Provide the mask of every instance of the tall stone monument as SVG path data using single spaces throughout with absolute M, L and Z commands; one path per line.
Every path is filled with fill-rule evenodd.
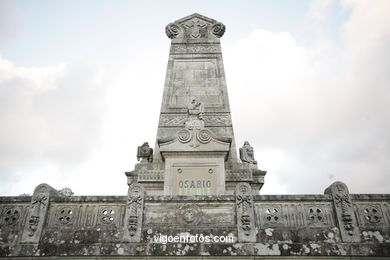
M 233 194 L 237 182 L 248 182 L 253 189 L 253 193 L 257 194 L 263 185 L 265 172 L 258 169 L 256 160 L 250 159 L 250 148 L 253 156 L 253 150 L 247 142 L 240 150 L 242 161 L 237 157 L 237 153 L 223 63 L 220 40 L 225 31 L 225 25 L 207 17 L 197 14 L 193 14 L 166 25 L 166 34 L 171 40 L 171 44 L 156 140 L 153 158 L 153 162 L 142 162 L 136 166 L 135 171 L 128 173 L 129 183 L 138 182 L 145 186 L 147 194 L 154 195 L 162 194 L 167 195 L 212 195 Z
M 259 170 L 253 147 L 246 140 L 237 154 L 221 52 L 220 40 L 226 29 L 222 23 L 198 14 L 194 14 L 168 24 L 166 34 L 171 40 L 170 52 L 158 127 L 154 148 L 144 141 L 136 150 L 138 162 L 133 171 L 127 173 L 128 190 L 126 196 L 63 196 L 47 184 L 39 184 L 30 197 L 0 197 L 0 258 L 5 259 L 186 259 L 272 259 L 319 259 L 390 259 L 390 194 L 350 194 L 347 186 L 341 182 L 332 183 L 323 194 L 301 195 L 259 195 L 266 172 Z

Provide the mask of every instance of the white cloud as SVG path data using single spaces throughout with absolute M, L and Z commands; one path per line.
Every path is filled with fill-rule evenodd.
M 47 180 L 43 176 L 51 174 L 57 178 L 56 183 L 60 183 L 62 175 L 82 162 L 89 156 L 100 135 L 105 103 L 105 87 L 95 79 L 99 79 L 99 69 L 89 64 L 72 65 L 60 64 L 56 66 L 40 68 L 32 67 L 20 67 L 3 58 L 0 61 L 0 153 L 0 172 L 2 176 L 2 184 L 0 193 L 8 193 L 9 189 L 19 183 L 23 185 L 33 185 L 27 190 L 32 190 L 34 186 Z M 31 178 L 35 180 L 28 182 Z
M 275 185 L 271 188 L 267 188 L 267 176 L 276 175 L 281 193 L 286 186 L 288 193 L 320 193 L 336 179 L 347 182 L 351 191 L 356 193 L 389 192 L 390 184 L 386 175 L 390 168 L 387 160 L 390 156 L 390 115 L 387 108 L 390 101 L 388 85 L 390 78 L 388 71 L 390 64 L 389 48 L 390 44 L 390 20 L 383 10 L 389 10 L 389 1 L 378 1 L 373 4 L 369 1 L 350 1 L 343 5 L 351 9 L 349 18 L 339 32 L 342 40 L 341 45 L 334 43 L 327 33 L 316 32 L 321 35 L 313 46 L 300 46 L 291 34 L 287 32 L 273 33 L 260 28 L 225 52 L 229 89 L 235 125 L 236 139 L 240 145 L 247 138 L 257 150 L 257 159 L 262 167 L 268 171 L 263 193 L 275 193 Z M 332 17 L 329 5 L 335 1 L 323 3 L 318 1 L 313 3 L 310 16 L 319 31 L 330 29 L 324 27 Z M 267 153 L 278 150 L 278 156 L 270 158 Z

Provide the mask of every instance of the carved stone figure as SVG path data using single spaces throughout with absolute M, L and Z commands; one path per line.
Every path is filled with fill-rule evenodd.
M 203 119 L 204 111 L 203 103 L 199 102 L 197 98 L 195 98 L 197 97 L 193 98 L 189 106 L 188 107 L 188 114 L 190 119 L 198 119 L 202 120 Z
M 254 150 L 252 146 L 250 145 L 248 141 L 245 141 L 243 147 L 239 149 L 240 153 L 240 158 L 242 162 L 245 162 L 253 164 L 257 164 L 257 162 L 254 158 Z
M 137 160 L 140 161 L 141 159 L 141 163 L 152 162 L 153 160 L 153 149 L 150 148 L 148 142 L 145 142 L 143 145 L 138 147 L 137 152 Z
M 30 218 L 28 222 L 28 227 L 29 233 L 27 234 L 31 237 L 34 236 L 35 233 L 38 228 L 39 220 L 39 216 L 35 216 L 34 215 L 30 216 Z
M 129 235 L 132 237 L 136 235 L 138 222 L 138 217 L 136 216 L 129 216 L 128 221 L 128 225 Z

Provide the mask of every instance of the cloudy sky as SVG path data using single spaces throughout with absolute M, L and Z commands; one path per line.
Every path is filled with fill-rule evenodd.
M 268 171 L 261 194 L 323 193 L 324 189 L 337 180 L 345 182 L 352 193 L 390 193 L 390 0 L 257 1 L 75 1 L 12 1 L 0 0 L 0 195 L 17 195 L 32 192 L 37 185 L 44 182 L 56 188 L 69 187 L 78 195 L 125 195 L 127 191 L 125 172 L 132 170 L 136 161 L 136 148 L 144 142 L 154 143 L 155 139 L 170 42 L 163 31 L 168 23 L 196 12 L 223 22 L 228 29 L 221 41 L 236 140 L 240 147 L 246 139 L 254 146 L 256 158 L 261 168 Z

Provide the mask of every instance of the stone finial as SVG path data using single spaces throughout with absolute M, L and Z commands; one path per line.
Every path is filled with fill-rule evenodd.
M 335 182 L 325 190 L 325 194 L 329 194 L 332 195 L 334 205 L 334 209 L 336 213 L 337 221 L 340 231 L 343 242 L 359 242 L 360 240 L 359 232 L 357 223 L 354 212 L 353 205 L 347 186 L 343 182 Z
M 140 161 L 141 159 L 141 163 L 153 162 L 153 149 L 150 148 L 148 142 L 145 142 L 142 146 L 138 146 L 137 153 L 137 160 Z
M 242 162 L 246 162 L 252 164 L 257 164 L 257 162 L 254 157 L 254 150 L 252 146 L 250 145 L 248 141 L 245 141 L 243 147 L 239 149 L 240 153 L 240 158 Z

